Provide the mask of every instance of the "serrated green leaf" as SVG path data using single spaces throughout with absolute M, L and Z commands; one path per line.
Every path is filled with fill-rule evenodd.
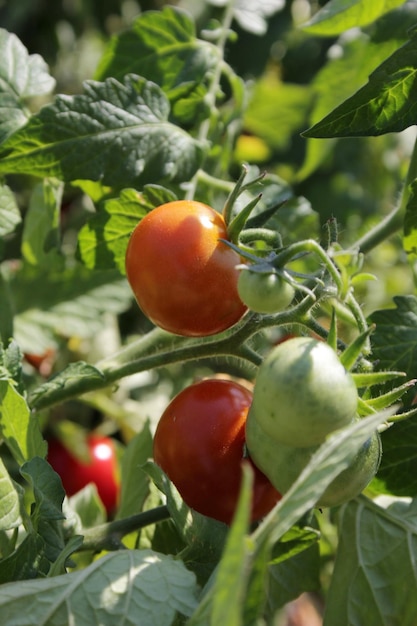
M 48 94 L 52 91 L 55 85 L 55 80 L 49 73 L 46 63 L 38 54 L 29 55 L 26 48 L 16 35 L 8 32 L 4 29 L 0 29 L 0 142 L 4 141 L 11 134 L 26 123 L 29 117 L 29 112 L 26 108 L 24 101 L 30 97 Z
M 20 503 L 19 496 L 8 472 L 1 458 L 0 461 L 0 531 L 8 530 L 12 528 L 18 527 L 21 522 L 20 509 Z
M 98 81 L 112 76 L 121 81 L 124 76 L 131 73 L 139 75 L 158 84 L 172 102 L 191 94 L 195 88 L 202 84 L 210 71 L 218 64 L 219 58 L 217 48 L 209 43 L 196 38 L 196 28 L 191 16 L 184 11 L 174 7 L 163 7 L 161 11 L 146 11 L 133 22 L 131 29 L 113 37 L 99 64 L 96 74 Z
M 414 419 L 409 419 L 396 423 L 381 434 L 383 453 L 379 470 L 376 478 L 372 484 L 372 488 L 375 493 L 381 493 L 392 494 L 398 496 L 404 496 L 417 497 L 417 423 Z
M 22 620 L 22 606 L 28 619 L 26 623 L 36 625 L 61 626 L 65 624 L 100 626 L 112 626 L 116 623 L 140 624 L 140 626 L 171 626 L 177 613 L 188 617 L 196 607 L 198 590 L 194 575 L 188 571 L 180 560 L 148 550 L 127 550 L 108 554 L 81 571 L 36 581 L 23 581 L 19 585 L 7 584 L 0 587 L 0 611 L 3 623 L 9 626 L 16 626 Z
M 413 295 L 394 297 L 395 308 L 376 311 L 370 316 L 370 321 L 375 324 L 376 328 L 372 336 L 373 356 L 378 361 L 378 370 L 397 370 L 405 372 L 409 379 L 417 378 L 417 297 Z
M 367 26 L 386 13 L 404 4 L 407 0 L 372 0 L 372 3 L 368 0 L 330 0 L 327 4 L 316 13 L 303 27 L 307 32 L 318 35 L 325 36 L 331 36 L 340 34 L 351 28 L 357 28 Z
M 415 34 L 412 39 L 397 50 L 375 70 L 370 74 L 368 83 L 321 120 L 303 133 L 304 136 L 321 138 L 336 137 L 375 136 L 391 132 L 399 132 L 410 126 L 415 124 L 416 115 L 417 71 L 416 57 L 417 47 L 417 37 Z
M 376 41 L 370 40 L 368 36 L 360 34 L 355 38 L 339 44 L 343 52 L 340 58 L 330 59 L 318 73 L 311 85 L 315 95 L 315 103 L 309 119 L 309 124 L 314 125 L 351 95 L 354 90 L 359 90 L 366 82 L 370 74 L 398 48 L 405 40 L 394 31 L 390 38 L 381 40 L 376 37 Z M 328 156 L 334 145 L 334 140 L 330 139 L 326 141 L 316 139 L 309 137 L 307 143 L 306 154 L 303 165 L 297 173 L 297 179 L 302 180 L 312 174 L 323 162 Z
M 45 456 L 46 452 L 46 444 L 42 436 L 37 417 L 31 414 L 25 399 L 8 380 L 0 380 L 0 432 L 5 442 L 16 461 L 21 464 L 35 456 Z
M 165 96 L 157 85 L 137 76 L 126 76 L 123 84 L 110 77 L 105 82 L 85 81 L 83 94 L 72 96 L 58 95 L 53 103 L 42 108 L 39 113 L 31 117 L 27 125 L 18 131 L 4 143 L 0 152 L 0 173 L 24 173 L 41 177 L 55 177 L 65 182 L 81 179 L 100 181 L 104 184 L 121 188 L 155 182 L 189 180 L 198 168 L 202 157 L 202 146 L 186 132 L 168 121 L 170 106 Z
M 343 508 L 339 526 L 339 541 L 334 571 L 326 601 L 324 626 L 334 626 L 334 624 L 348 624 L 352 626 L 380 626 L 385 623 L 394 626 L 414 626 L 417 613 L 417 595 L 411 591 L 417 578 L 416 558 L 417 554 L 417 531 L 415 523 L 416 501 L 408 503 L 397 503 L 385 509 L 379 507 L 363 498 L 351 502 Z

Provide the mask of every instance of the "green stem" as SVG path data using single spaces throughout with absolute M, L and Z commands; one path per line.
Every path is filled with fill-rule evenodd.
M 417 177 L 417 138 L 416 138 L 411 156 L 407 174 L 398 206 L 380 222 L 355 243 L 353 247 L 358 248 L 360 252 L 364 253 L 368 252 L 397 232 L 403 227 L 405 214 L 407 205 L 411 191 L 410 185 Z
M 246 341 L 266 328 L 274 326 L 293 324 L 310 309 L 315 302 L 315 295 L 307 295 L 301 302 L 286 311 L 269 316 L 247 313 L 241 321 L 232 328 L 219 335 L 195 339 L 174 336 L 157 329 L 152 331 L 110 358 L 97 364 L 97 376 L 70 375 L 66 379 L 64 370 L 61 381 L 51 380 L 34 391 L 30 400 L 31 407 L 35 410 L 45 409 L 86 393 L 107 387 L 124 377 L 137 373 L 170 365 L 176 363 L 209 358 L 230 357 L 245 361 L 257 367 L 261 360 L 258 354 L 247 346 Z M 156 351 L 153 342 L 157 344 Z
M 83 543 L 79 551 L 88 551 L 92 550 L 96 552 L 103 550 L 116 550 L 122 547 L 121 541 L 124 536 L 130 533 L 155 523 L 168 519 L 170 516 L 167 506 L 163 505 L 153 509 L 122 519 L 109 522 L 93 528 L 84 530 L 83 535 L 84 538 Z
M 341 292 L 343 286 L 341 278 L 338 270 L 325 251 L 315 240 L 311 239 L 292 244 L 286 248 L 275 257 L 274 264 L 278 267 L 282 267 L 299 254 L 312 253 L 317 255 L 325 266 L 337 288 L 338 292 Z

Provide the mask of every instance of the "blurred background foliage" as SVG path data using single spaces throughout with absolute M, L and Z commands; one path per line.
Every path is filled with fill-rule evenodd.
M 337 140 L 305 140 L 300 133 L 311 125 L 313 119 L 322 117 L 360 86 L 352 74 L 358 74 L 362 42 L 376 42 L 381 50 L 383 42 L 387 42 L 387 56 L 394 46 L 406 38 L 407 30 L 417 17 L 417 6 L 413 4 L 379 20 L 367 29 L 349 31 L 346 37 L 317 37 L 299 27 L 324 4 L 325 0 L 287 0 L 283 9 L 269 18 L 267 30 L 263 35 L 246 32 L 235 22 L 233 28 L 238 35 L 228 44 L 227 61 L 246 82 L 248 104 L 241 135 L 237 142 L 234 163 L 230 164 L 230 177 L 236 177 L 239 162 L 248 161 L 277 174 L 293 186 L 296 195 L 305 197 L 324 225 L 331 216 L 338 220 L 342 245 L 351 245 L 393 208 L 400 192 L 416 130 L 374 138 L 356 138 Z M 30 53 L 38 53 L 46 60 L 57 82 L 56 93 L 80 93 L 83 80 L 92 78 L 110 37 L 128 28 L 136 17 L 146 10 L 157 10 L 168 4 L 179 6 L 192 13 L 199 31 L 221 15 L 223 8 L 202 0 L 180 0 L 169 2 L 161 0 L 64 0 L 52 3 L 47 0 L 4 1 L 0 3 L 0 24 L 20 38 Z M 370 253 L 367 258 L 367 269 L 374 272 L 380 280 L 367 284 L 365 297 L 367 313 L 390 302 L 392 296 L 414 291 L 413 277 L 402 249 L 400 234 Z M 328 87 L 335 75 L 332 64 L 339 62 L 341 78 L 345 74 L 345 94 L 338 83 L 329 91 Z M 367 79 L 365 62 L 363 82 Z

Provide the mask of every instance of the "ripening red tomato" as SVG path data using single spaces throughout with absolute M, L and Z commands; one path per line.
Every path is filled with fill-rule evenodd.
M 87 445 L 91 458 L 89 463 L 84 462 L 74 455 L 57 439 L 53 438 L 48 441 L 48 451 L 47 460 L 60 477 L 65 491 L 68 496 L 75 494 L 89 483 L 94 483 L 108 514 L 112 513 L 117 505 L 120 487 L 118 477 L 118 466 L 115 448 L 112 440 L 108 437 L 96 435 L 90 435 L 87 439 Z
M 189 386 L 179 393 L 169 404 L 158 423 L 154 439 L 154 459 L 172 481 L 187 504 L 198 512 L 228 524 L 231 522 L 237 503 L 241 484 L 245 447 L 245 430 L 246 418 L 252 399 L 252 392 L 234 381 L 218 379 L 207 379 Z M 255 521 L 267 514 L 281 497 L 266 477 L 248 458 L 254 470 L 254 478 L 251 520 Z
M 237 289 L 239 273 L 236 267 L 240 262 L 239 255 L 219 239 L 227 239 L 227 229 L 222 215 L 207 205 L 194 201 L 181 200 L 164 204 L 154 209 L 140 221 L 131 235 L 126 252 L 126 271 L 128 280 L 141 310 L 154 324 L 170 332 L 185 336 L 206 336 L 218 333 L 230 327 L 238 321 L 246 311 L 246 307 L 240 300 Z

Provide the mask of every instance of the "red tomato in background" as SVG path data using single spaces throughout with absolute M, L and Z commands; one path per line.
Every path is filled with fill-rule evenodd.
M 187 504 L 196 511 L 230 525 L 237 504 L 242 478 L 242 463 L 244 459 L 246 417 L 252 401 L 252 392 L 232 380 L 210 379 L 196 383 L 186 388 L 173 399 L 164 412 L 158 424 L 154 438 L 154 459 L 172 481 Z M 269 512 L 281 497 L 263 473 L 248 459 L 255 471 L 251 520 L 256 521 Z
M 227 229 L 222 215 L 208 206 L 196 201 L 179 200 L 162 205 L 148 213 L 137 225 L 130 238 L 126 254 L 126 271 L 128 280 L 141 310 L 156 325 L 170 332 L 185 336 L 205 336 L 218 333 L 230 327 L 240 319 L 247 309 L 238 296 L 237 283 L 240 271 L 235 268 L 240 262 L 240 256 L 219 239 L 227 239 Z
M 85 463 L 75 456 L 57 439 L 53 438 L 48 443 L 48 453 L 47 460 L 61 478 L 66 495 L 71 496 L 79 491 L 89 483 L 94 483 L 108 514 L 112 513 L 116 508 L 119 494 L 118 465 L 115 448 L 112 440 L 108 437 L 96 435 L 91 435 L 86 439 L 91 459 L 89 463 Z

